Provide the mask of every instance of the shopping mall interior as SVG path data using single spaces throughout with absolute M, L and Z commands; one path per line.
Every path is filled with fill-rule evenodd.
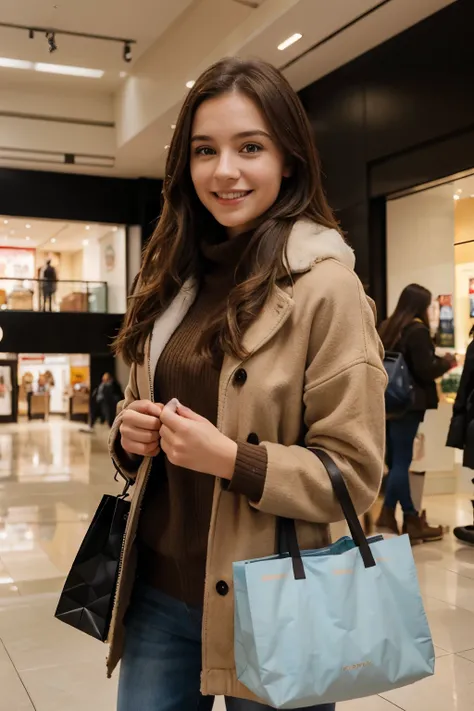
M 103 382 L 113 383 L 117 394 L 126 391 L 130 368 L 111 348 L 127 308 L 144 249 L 160 217 L 167 157 L 182 102 L 202 71 L 224 56 L 260 57 L 277 66 L 299 94 L 313 130 L 321 158 L 325 193 L 356 256 L 356 272 L 377 308 L 379 323 L 393 312 L 404 286 L 416 282 L 431 291 L 430 327 L 438 355 L 453 354 L 457 365 L 437 381 L 439 407 L 428 412 L 418 432 L 421 445 L 410 466 L 411 493 L 433 524 L 442 526 L 443 540 L 412 546 L 421 592 L 436 655 L 435 674 L 414 684 L 337 704 L 338 711 L 472 711 L 474 707 L 474 546 L 455 537 L 454 528 L 473 525 L 474 473 L 463 464 L 463 451 L 445 446 L 474 321 L 474 92 L 473 0 L 359 0 L 353 2 L 314 0 L 151 0 L 56 3 L 0 0 L 0 232 L 0 711 L 113 711 L 117 706 L 118 671 L 106 678 L 107 646 L 54 617 L 69 572 L 104 494 L 119 495 L 124 487 L 109 456 L 107 412 L 93 406 Z M 360 522 L 372 534 L 382 503 L 381 496 Z M 333 540 L 349 533 L 345 521 L 330 525 Z M 224 698 L 217 697 L 213 710 L 225 711 Z

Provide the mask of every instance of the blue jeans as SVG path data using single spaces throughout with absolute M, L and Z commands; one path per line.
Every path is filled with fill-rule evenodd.
M 214 698 L 200 695 L 202 609 L 192 608 L 181 602 L 173 599 L 148 586 L 138 583 L 125 622 L 126 627 L 124 655 L 121 663 L 118 700 L 118 711 L 212 711 Z M 226 711 L 258 711 L 269 707 L 250 701 L 226 698 Z M 306 711 L 334 711 L 335 705 L 329 705 L 307 708 Z
M 384 506 L 395 509 L 399 501 L 404 514 L 411 514 L 416 512 L 411 496 L 409 478 L 409 471 L 413 455 L 413 447 L 416 435 L 420 424 L 423 419 L 423 412 L 410 412 L 399 419 L 389 420 L 387 424 L 387 441 L 389 469 Z

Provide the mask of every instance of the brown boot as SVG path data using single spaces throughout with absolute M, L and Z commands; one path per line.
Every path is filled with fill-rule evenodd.
M 400 533 L 397 522 L 395 516 L 395 510 L 386 506 L 383 506 L 379 517 L 376 522 L 376 527 L 378 530 L 385 531 L 392 533 L 396 535 L 400 535 Z
M 403 533 L 407 533 L 409 535 L 410 541 L 413 544 L 421 542 L 438 541 L 443 539 L 443 530 L 441 526 L 433 527 L 429 526 L 426 519 L 426 512 L 423 510 L 421 514 L 406 514 L 404 517 Z

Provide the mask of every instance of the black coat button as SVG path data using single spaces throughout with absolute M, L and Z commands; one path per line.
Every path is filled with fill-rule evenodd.
M 226 596 L 227 595 L 229 591 L 229 587 L 227 583 L 226 582 L 221 580 L 216 585 L 216 590 L 218 594 L 222 596 Z
M 234 383 L 238 385 L 242 385 L 246 382 L 247 378 L 247 373 L 245 369 L 241 368 L 236 371 L 236 372 L 234 376 Z
M 255 445 L 258 445 L 259 443 L 259 438 L 257 434 L 258 433 L 252 432 L 248 435 L 247 439 L 247 443 Z

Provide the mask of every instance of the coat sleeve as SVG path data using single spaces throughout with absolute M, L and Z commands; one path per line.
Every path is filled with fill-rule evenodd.
M 134 479 L 141 463 L 143 461 L 143 457 L 131 455 L 125 452 L 121 445 L 120 426 L 122 419 L 123 410 L 136 400 L 139 399 L 136 378 L 136 364 L 134 363 L 131 367 L 129 379 L 124 395 L 124 399 L 119 402 L 117 406 L 117 414 L 110 432 L 108 443 L 110 455 L 117 470 L 124 478 L 132 480 Z
M 465 443 L 465 438 L 468 421 L 467 412 L 468 402 L 474 390 L 474 340 L 467 348 L 465 362 L 455 402 L 453 406 L 453 414 L 448 434 L 446 446 L 460 449 L 464 449 Z
M 406 355 L 409 366 L 416 381 L 421 384 L 430 384 L 449 370 L 452 366 L 446 360 L 435 355 L 435 349 L 428 329 L 425 326 L 421 325 L 412 329 L 407 338 L 406 345 Z
M 343 520 L 342 511 L 334 495 L 327 472 L 317 457 L 308 450 L 308 446 L 325 450 L 341 470 L 358 514 L 362 513 L 371 506 L 377 495 L 382 478 L 385 442 L 385 407 L 384 396 L 387 378 L 383 365 L 383 349 L 375 327 L 375 310 L 367 298 L 357 275 L 338 263 L 335 275 L 333 263 L 331 274 L 333 278 L 326 280 L 322 302 L 314 315 L 309 344 L 303 398 L 306 447 L 263 442 L 269 455 L 264 490 L 260 501 L 251 504 L 254 508 L 274 515 L 318 523 L 329 523 Z

